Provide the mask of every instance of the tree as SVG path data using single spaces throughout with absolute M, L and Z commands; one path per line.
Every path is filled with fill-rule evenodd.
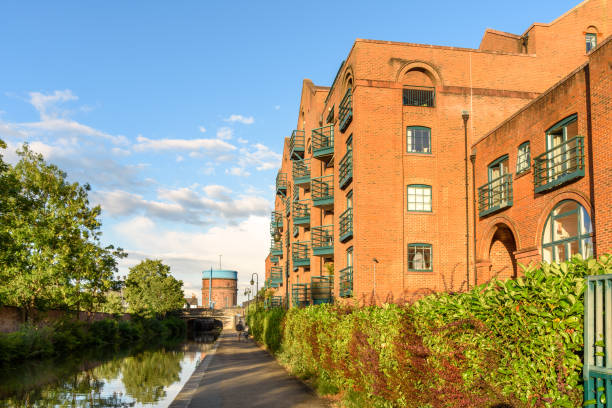
M 129 312 L 145 317 L 164 316 L 169 312 L 182 309 L 184 302 L 184 297 L 182 288 L 183 282 L 170 275 L 170 267 L 164 264 L 159 260 L 146 259 L 130 269 L 125 285 L 125 297 L 128 304 L 128 308 Z
M 0 300 L 23 308 L 27 316 L 32 309 L 60 308 L 93 311 L 104 299 L 104 294 L 116 284 L 113 277 L 117 269 L 118 258 L 126 255 L 120 248 L 116 249 L 112 246 L 102 246 L 99 216 L 101 211 L 99 205 L 90 209 L 88 197 L 90 186 L 67 182 L 67 175 L 56 166 L 46 163 L 41 155 L 32 152 L 26 144 L 17 152 L 21 160 L 13 167 L 0 162 L 0 175 L 3 179 L 0 205 Z

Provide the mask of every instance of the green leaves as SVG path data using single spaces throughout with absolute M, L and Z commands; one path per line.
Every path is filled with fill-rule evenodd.
M 154 260 L 146 259 L 130 269 L 125 285 L 125 297 L 127 301 L 130 312 L 145 317 L 164 316 L 169 312 L 179 310 L 183 307 L 184 300 L 182 286 L 182 281 L 176 279 L 170 275 L 170 266 L 163 264 L 161 260 Z

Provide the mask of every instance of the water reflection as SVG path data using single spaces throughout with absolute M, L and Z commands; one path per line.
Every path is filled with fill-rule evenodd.
M 79 357 L 71 356 L 58 361 L 31 362 L 15 368 L 0 371 L 0 407 L 47 407 L 51 406 L 72 407 L 145 407 L 166 406 L 173 400 L 207 352 L 211 349 L 216 337 L 215 335 L 198 333 L 193 340 L 181 344 L 175 347 L 164 347 L 154 350 L 144 350 L 133 352 L 100 351 Z

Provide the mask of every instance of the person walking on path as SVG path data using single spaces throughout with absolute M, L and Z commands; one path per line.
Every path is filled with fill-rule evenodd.
M 236 329 L 237 333 L 238 341 L 240 341 L 241 336 L 244 329 L 244 324 L 243 326 L 242 320 L 239 320 L 237 324 L 236 325 Z

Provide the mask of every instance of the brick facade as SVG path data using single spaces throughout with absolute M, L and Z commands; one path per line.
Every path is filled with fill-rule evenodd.
M 222 308 L 233 307 L 237 305 L 237 279 L 216 278 L 214 273 L 218 271 L 213 271 L 212 288 L 212 300 L 214 303 L 214 307 L 218 309 Z M 206 277 L 207 271 L 203 272 L 202 287 L 202 307 L 208 307 L 209 303 L 209 284 L 210 278 Z
M 517 238 L 512 223 L 505 229 L 477 222 L 477 235 L 487 234 L 489 248 L 483 249 L 482 239 L 477 242 L 477 261 L 473 257 L 473 220 L 472 176 L 476 177 L 476 187 L 487 181 L 479 171 L 490 163 L 480 144 L 488 143 L 491 153 L 505 149 L 514 154 L 517 146 L 505 136 L 481 138 L 496 126 L 545 92 L 540 101 L 576 95 L 568 104 L 554 108 L 541 101 L 541 112 L 530 113 L 545 126 L 547 118 L 559 117 L 559 109 L 586 115 L 586 95 L 578 93 L 581 85 L 584 91 L 585 77 L 578 72 L 565 87 L 551 93 L 546 90 L 582 64 L 604 52 L 597 50 L 589 55 L 585 53 L 584 32 L 595 30 L 600 41 L 610 32 L 605 0 L 587 0 L 549 24 L 533 24 L 522 36 L 487 30 L 478 50 L 472 49 L 357 39 L 330 88 L 317 86 L 304 79 L 296 129 L 305 133 L 305 158 L 310 160 L 311 178 L 333 175 L 333 205 L 325 209 L 312 204 L 313 184 L 299 186 L 299 199 L 311 202 L 310 228 L 300 226 L 295 238 L 293 232 L 294 213 L 286 210 L 286 196 L 292 202 L 294 186 L 290 139 L 285 139 L 280 173 L 287 175 L 287 189 L 276 194 L 275 209 L 283 218 L 283 254 L 273 266 L 290 267 L 289 285 L 311 282 L 313 277 L 327 274 L 326 263 L 334 263 L 334 295 L 340 295 L 340 276 L 352 258 L 352 298 L 362 302 L 395 301 L 441 290 L 452 291 L 465 289 L 468 283 L 474 282 L 473 272 L 475 263 L 489 274 L 511 277 L 517 273 L 517 262 L 535 257 L 537 252 L 536 238 Z M 317 256 L 310 251 L 310 265 L 296 267 L 285 245 L 288 234 L 291 250 L 299 242 L 313 242 L 313 228 L 333 224 L 333 255 Z M 465 147 L 462 111 L 470 112 L 467 127 L 469 146 L 478 141 L 474 176 L 470 163 L 468 176 L 469 256 L 466 261 Z M 333 155 L 322 160 L 313 156 L 312 130 L 326 125 L 329 117 L 334 130 Z M 431 211 L 408 211 L 408 185 L 431 186 Z M 409 270 L 409 244 L 431 245 L 431 271 Z M 431 144 L 421 153 L 408 152 L 407 127 L 430 128 Z M 349 198 L 352 194 L 353 234 L 344 242 L 340 242 L 339 217 L 348 209 Z M 430 107 L 426 101 L 403 103 L 404 89 L 435 91 L 435 102 Z M 347 153 L 352 138 L 352 180 L 342 187 L 339 183 L 340 163 Z M 339 118 L 341 101 L 350 89 L 352 96 L 352 120 L 347 125 Z M 609 109 L 609 90 L 596 88 L 599 109 Z M 574 187 L 575 195 L 589 186 L 589 171 Z M 533 188 L 526 175 L 514 183 L 519 190 Z M 542 139 L 533 139 L 532 152 L 543 152 Z M 601 119 L 597 125 L 600 132 L 608 131 L 609 123 Z M 579 120 L 580 131 L 586 134 L 586 122 Z M 605 76 L 609 72 L 600 67 L 597 75 Z M 284 290 L 278 289 L 276 294 L 284 296 Z M 488 222 L 501 215 L 487 217 Z

